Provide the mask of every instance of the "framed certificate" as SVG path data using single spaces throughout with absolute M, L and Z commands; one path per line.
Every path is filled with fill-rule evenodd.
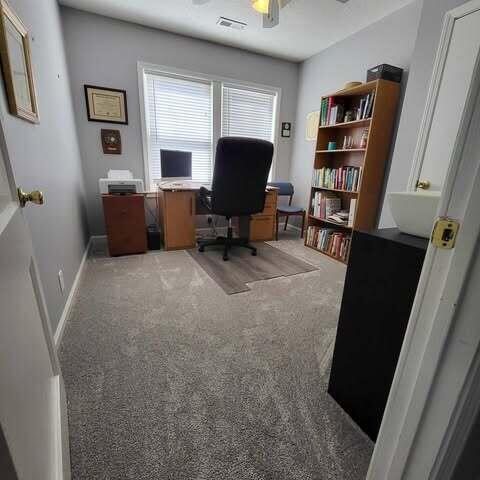
M 33 123 L 39 123 L 38 109 L 32 70 L 29 36 L 26 27 L 5 0 L 0 0 L 0 55 L 10 113 Z
M 88 121 L 122 124 L 128 124 L 127 102 L 126 97 L 126 91 L 89 85 L 84 85 L 85 91 Z

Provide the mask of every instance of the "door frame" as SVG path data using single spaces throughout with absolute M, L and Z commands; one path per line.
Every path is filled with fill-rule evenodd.
M 452 36 L 455 24 L 455 21 L 480 9 L 480 0 L 472 0 L 462 5 L 445 13 L 440 40 L 435 59 L 433 71 L 427 96 L 426 105 L 422 119 L 416 146 L 414 153 L 412 166 L 407 186 L 407 191 L 415 191 L 420 174 L 428 142 L 430 132 L 437 104 L 438 96 L 449 51 Z
M 32 261 L 30 267 L 30 274 L 42 324 L 43 335 L 47 346 L 53 374 L 51 387 L 54 395 L 52 408 L 55 412 L 53 431 L 55 447 L 55 466 L 56 476 L 54 480 L 67 480 L 71 479 L 70 464 L 70 453 L 68 429 L 68 419 L 66 407 L 66 394 L 59 360 L 56 349 L 48 311 L 37 262 L 34 253 L 32 244 Z M 17 197 L 15 177 L 4 132 L 5 119 L 4 112 L 0 110 L 0 151 L 5 167 L 12 200 L 0 214 L 0 235 L 6 229 L 18 211 L 22 208 Z M 30 234 L 27 221 L 22 214 L 27 229 Z
M 467 289 L 480 235 L 480 217 L 477 212 L 480 201 L 480 158 L 473 158 L 463 154 L 475 105 L 480 97 L 480 59 L 479 55 L 453 152 L 437 214 L 458 219 L 462 222 L 454 250 L 440 250 L 430 244 L 425 260 L 403 345 L 379 434 L 366 480 L 448 479 L 458 460 L 480 400 L 480 389 L 475 381 L 480 378 L 480 330 L 477 318 L 462 311 L 463 295 Z M 432 85 L 417 148 L 417 156 L 424 153 L 440 83 L 436 83 L 441 77 L 453 31 L 455 20 L 480 10 L 480 0 L 474 0 L 446 14 Z M 417 468 L 423 468 L 423 477 L 411 475 Z M 469 349 L 465 349 L 465 332 L 468 332 Z M 456 376 L 447 374 L 452 367 Z

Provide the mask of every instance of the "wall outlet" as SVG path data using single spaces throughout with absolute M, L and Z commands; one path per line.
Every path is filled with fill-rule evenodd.
M 63 270 L 59 270 L 58 274 L 58 278 L 60 290 L 63 295 L 65 288 L 65 287 Z

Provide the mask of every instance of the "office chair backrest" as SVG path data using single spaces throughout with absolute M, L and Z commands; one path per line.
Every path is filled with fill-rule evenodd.
M 263 211 L 265 199 L 265 190 L 272 161 L 274 148 L 272 143 L 257 139 L 234 137 L 224 137 L 218 141 L 212 185 L 212 212 L 219 215 L 232 216 L 250 215 Z

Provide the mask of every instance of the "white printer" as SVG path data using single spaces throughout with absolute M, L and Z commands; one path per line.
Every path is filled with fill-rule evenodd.
M 131 171 L 127 170 L 109 170 L 106 178 L 99 179 L 99 188 L 101 194 L 121 194 L 144 193 L 144 184 L 142 179 L 134 179 Z

